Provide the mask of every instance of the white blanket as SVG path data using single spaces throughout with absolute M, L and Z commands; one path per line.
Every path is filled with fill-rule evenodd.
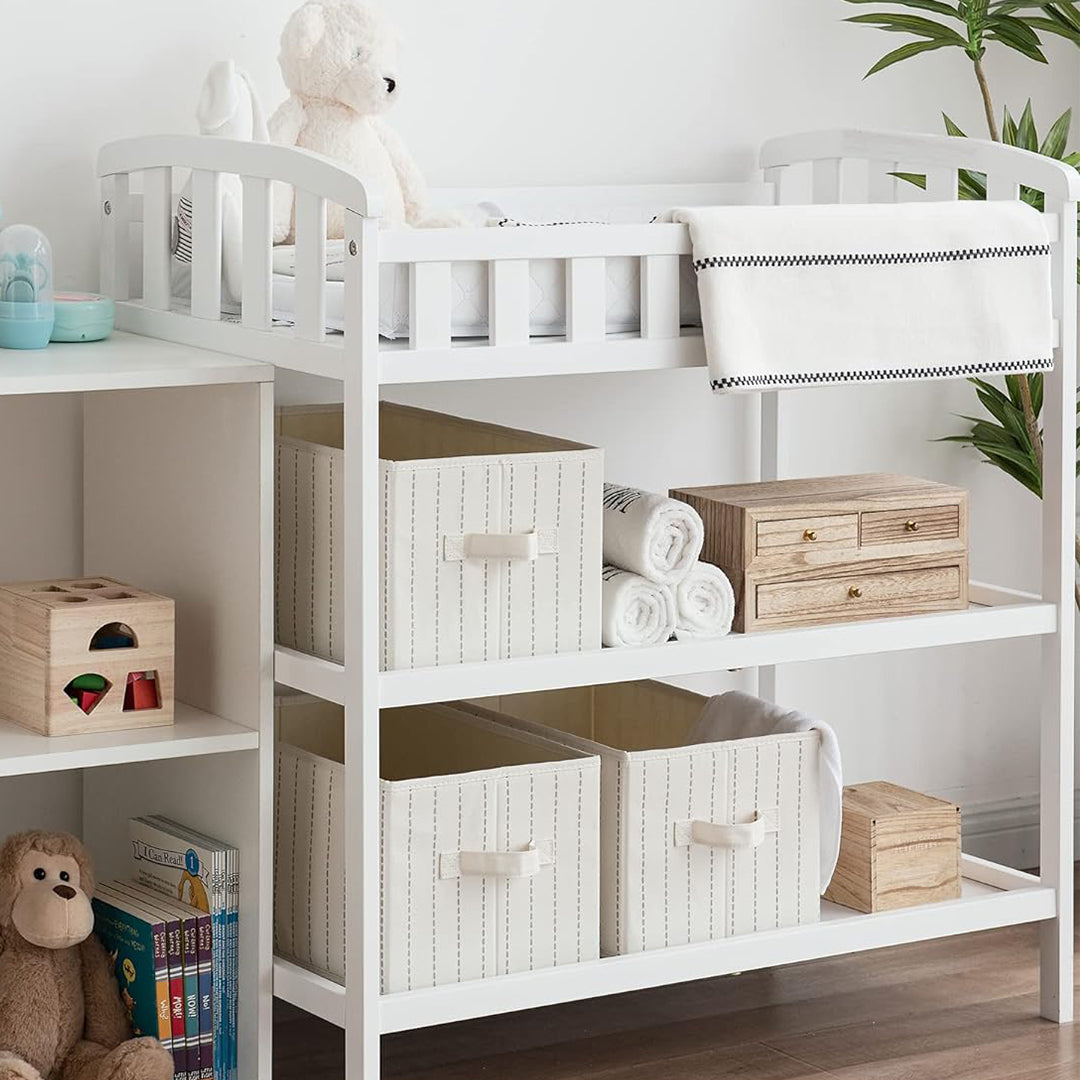
M 612 566 L 604 566 L 603 573 L 601 636 L 603 645 L 611 647 L 656 645 L 667 642 L 674 632 L 676 616 L 674 595 L 670 587 L 646 580 L 640 576 Z
M 1040 213 L 1016 200 L 984 202 L 713 207 L 675 210 L 669 216 L 690 226 L 711 382 L 715 391 L 749 391 L 854 382 L 923 379 L 1050 370 L 1052 366 L 1050 247 Z
M 699 514 L 688 504 L 667 497 L 613 484 L 605 484 L 603 502 L 603 554 L 604 562 L 633 572 L 658 583 L 675 584 L 687 574 L 700 555 L 704 539 L 704 528 Z
M 735 612 L 735 599 L 733 589 L 727 576 L 720 568 L 709 563 L 697 562 L 675 587 L 676 607 L 676 619 L 675 636 L 680 640 L 690 640 L 721 637 L 730 633 Z
M 823 894 L 832 879 L 838 856 L 841 836 L 843 783 L 840 749 L 834 732 L 828 724 L 739 691 L 732 691 L 709 699 L 687 740 L 687 744 L 733 740 L 791 732 L 817 731 L 820 739 L 819 774 L 820 822 L 820 890 Z

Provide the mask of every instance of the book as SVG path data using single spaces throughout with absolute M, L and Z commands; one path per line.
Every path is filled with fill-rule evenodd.
M 183 1012 L 185 1037 L 188 1050 L 188 1080 L 213 1080 L 213 1032 L 212 999 L 209 987 L 211 961 L 210 917 L 193 906 L 172 900 L 130 881 L 109 883 L 113 889 L 120 891 L 154 911 L 178 918 L 180 925 L 180 948 L 183 971 Z M 205 924 L 205 962 L 200 955 L 199 942 L 200 923 Z M 205 991 L 200 988 L 201 981 L 207 984 Z
M 100 885 L 92 902 L 95 918 L 95 933 L 114 962 L 118 983 L 135 1036 L 154 1036 L 177 1057 L 173 1045 L 165 920 L 112 892 L 107 885 Z
M 214 1080 L 236 1080 L 236 990 L 238 974 L 237 938 L 239 877 L 238 854 L 235 848 L 167 819 L 155 816 L 133 819 L 129 822 L 134 876 L 138 884 L 164 896 L 190 904 L 210 916 L 210 990 L 213 1010 L 212 1051 Z

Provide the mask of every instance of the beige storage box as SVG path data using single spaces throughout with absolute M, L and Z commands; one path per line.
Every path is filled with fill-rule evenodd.
M 448 706 L 437 705 L 383 711 L 381 730 L 382 991 L 390 993 L 596 959 L 599 951 L 599 762 L 597 758 Z M 342 708 L 303 695 L 278 699 L 275 852 L 275 952 L 338 981 L 345 977 L 344 736 Z
M 46 735 L 58 736 L 172 725 L 174 716 L 174 605 L 171 599 L 103 577 L 0 585 L 0 718 Z
M 516 719 L 516 725 L 601 757 L 601 948 L 604 955 L 631 953 L 818 921 L 820 910 L 818 734 L 813 731 L 686 746 L 685 741 L 707 700 L 699 695 L 656 682 L 645 681 L 486 699 L 486 705 Z
M 387 670 L 596 649 L 600 647 L 603 452 L 571 442 L 384 402 L 380 409 L 382 669 Z M 283 645 L 343 663 L 344 562 L 343 503 L 349 492 L 344 475 L 342 407 L 286 408 L 277 417 L 276 580 L 276 640 Z

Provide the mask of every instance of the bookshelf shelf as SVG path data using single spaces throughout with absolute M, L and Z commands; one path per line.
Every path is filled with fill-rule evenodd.
M 45 736 L 0 720 L 0 777 L 16 776 L 156 760 L 258 749 L 259 732 L 177 701 L 175 725 L 167 727 L 60 737 Z

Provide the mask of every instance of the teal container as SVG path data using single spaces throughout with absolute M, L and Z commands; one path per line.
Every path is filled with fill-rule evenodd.
M 94 294 L 72 293 L 57 293 L 54 299 L 54 322 L 50 339 L 55 342 L 84 342 L 99 341 L 109 337 L 114 327 L 115 307 L 113 299 Z
M 12 225 L 0 231 L 0 347 L 15 349 L 42 349 L 48 344 L 53 329 L 54 309 L 52 286 L 52 252 L 47 238 L 35 227 L 24 225 Z

